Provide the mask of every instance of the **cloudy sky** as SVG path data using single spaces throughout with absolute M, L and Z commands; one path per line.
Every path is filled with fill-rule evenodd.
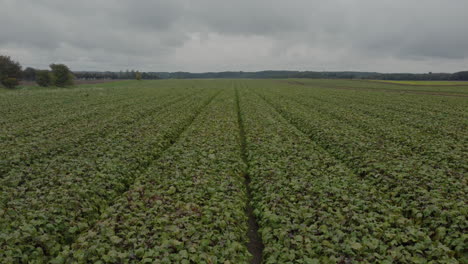
M 74 70 L 120 70 L 131 69 L 149 71 L 189 71 L 196 72 L 234 70 L 252 71 L 269 69 L 278 70 L 299 70 L 332 71 L 346 70 L 392 72 L 451 72 L 468 69 L 468 0 L 250 0 L 69 0 L 0 0 L 0 54 L 10 55 L 24 66 L 44 68 L 51 63 L 66 63 Z

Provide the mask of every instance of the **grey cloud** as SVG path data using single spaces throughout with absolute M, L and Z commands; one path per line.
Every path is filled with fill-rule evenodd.
M 122 7 L 116 15 L 121 18 L 121 22 L 127 23 L 130 27 L 141 28 L 148 30 L 154 30 L 158 31 L 163 30 L 168 30 L 182 19 L 186 10 L 183 1 L 175 0 L 170 1 L 158 0 L 154 1 L 144 0 L 142 1 L 124 1 Z
M 265 0 L 251 1 L 242 0 L 238 1 L 230 1 L 200 0 L 202 1 L 191 2 L 188 14 L 194 21 L 198 20 L 199 24 L 218 33 L 225 34 L 269 35 L 283 32 L 294 31 L 304 31 L 307 27 L 307 23 L 306 11 L 292 1 Z M 307 1 L 299 1 L 305 4 L 306 9 L 311 6 Z
M 60 0 L 0 0 L 0 52 L 15 56 L 25 65 L 46 65 L 52 61 L 66 61 L 75 69 L 117 70 L 127 68 L 161 71 L 184 70 L 197 71 L 284 69 L 325 70 L 414 71 L 452 71 L 464 69 L 468 60 L 468 36 L 466 32 L 468 1 L 464 0 L 332 0 L 328 1 L 310 0 L 225 0 L 159 0 L 155 1 L 101 0 L 64 1 Z

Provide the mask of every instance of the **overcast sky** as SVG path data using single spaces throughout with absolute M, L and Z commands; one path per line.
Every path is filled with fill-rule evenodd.
M 66 63 L 73 70 L 120 70 L 131 69 L 147 71 L 189 71 L 196 72 L 232 70 L 236 71 L 279 70 L 337 71 L 344 70 L 392 72 L 453 72 L 468 69 L 468 0 L 137 0 L 0 0 L 0 54 L 10 55 L 24 66 L 44 68 L 51 63 Z

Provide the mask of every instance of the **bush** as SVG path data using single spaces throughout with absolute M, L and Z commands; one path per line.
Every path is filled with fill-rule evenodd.
M 54 78 L 54 82 L 55 86 L 62 87 L 73 85 L 73 81 L 74 77 L 72 73 L 68 67 L 66 65 L 62 64 L 51 64 L 50 67 L 52 71 Z
M 137 80 L 141 80 L 142 78 L 142 74 L 141 73 L 137 71 L 135 74 L 135 79 Z
M 50 72 L 46 70 L 38 70 L 40 71 L 36 71 L 36 81 L 39 86 L 46 87 L 52 85 L 53 81 L 53 74 Z
M 20 84 L 19 83 L 18 79 L 14 78 L 6 78 L 2 80 L 2 84 L 7 88 L 13 88 Z
M 8 56 L 4 56 L 0 55 L 0 83 L 4 85 L 5 87 L 9 88 L 13 88 L 19 84 L 19 80 L 21 79 L 21 67 L 19 63 L 14 61 Z

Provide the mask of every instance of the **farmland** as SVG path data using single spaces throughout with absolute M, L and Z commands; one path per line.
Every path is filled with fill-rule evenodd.
M 400 81 L 380 80 L 374 80 L 372 81 L 386 83 L 401 84 L 405 85 L 424 86 L 468 86 L 468 83 L 465 81 Z
M 275 80 L 182 80 L 128 81 L 83 85 L 74 88 L 0 91 L 0 261 L 6 263 L 467 263 L 468 197 L 468 85 L 393 83 L 347 80 L 280 79 Z

